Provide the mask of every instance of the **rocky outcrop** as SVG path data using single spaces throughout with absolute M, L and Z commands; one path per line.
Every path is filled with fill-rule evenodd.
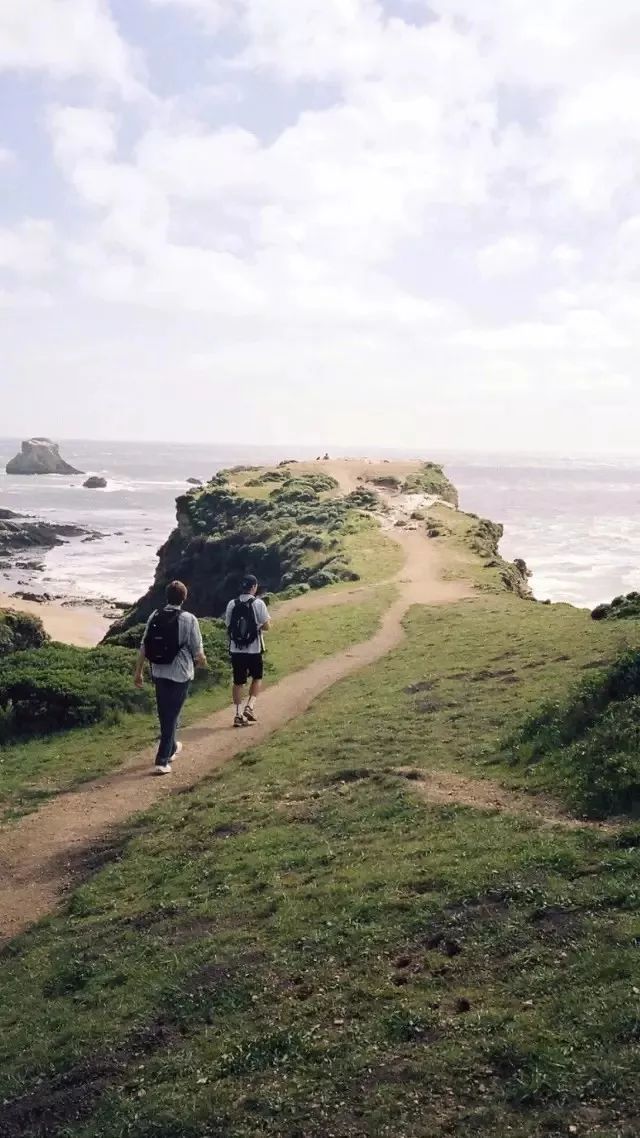
M 103 489 L 107 487 L 107 480 L 101 476 L 90 476 L 83 484 L 84 488 L 95 489 Z
M 473 519 L 467 538 L 471 548 L 483 561 L 487 569 L 498 569 L 501 586 L 524 599 L 534 599 L 529 582 L 530 572 L 522 558 L 512 562 L 503 559 L 499 551 L 499 546 L 504 534 L 504 526 L 499 523 L 469 515 Z
M 76 525 L 51 523 L 32 518 L 22 517 L 4 509 L 0 515 L 0 557 L 13 555 L 17 551 L 23 550 L 50 549 L 63 544 L 68 539 L 87 536 L 89 531 Z
M 193 485 L 191 486 L 199 487 L 203 485 L 202 480 L 194 477 L 191 477 L 186 480 L 188 485 Z
M 7 474 L 22 475 L 45 475 L 49 474 L 66 475 L 75 475 L 83 473 L 69 464 L 61 457 L 58 445 L 49 439 L 36 437 L 22 442 L 21 452 L 8 462 L 6 468 Z
M 233 489 L 231 472 L 220 472 L 202 491 L 192 490 L 177 499 L 176 527 L 159 551 L 159 561 L 153 586 L 107 635 L 108 640 L 145 621 L 162 600 L 167 582 L 179 578 L 189 587 L 188 609 L 201 617 L 221 617 L 247 571 L 255 574 L 266 592 L 288 596 L 297 595 L 300 587 L 317 588 L 357 578 L 345 540 L 351 522 L 360 515 L 359 498 L 326 498 L 327 491 L 337 489 L 337 482 L 324 472 L 307 473 L 278 483 L 268 495 L 252 499 Z

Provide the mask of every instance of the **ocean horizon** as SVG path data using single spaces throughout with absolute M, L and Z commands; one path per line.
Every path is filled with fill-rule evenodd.
M 459 492 L 461 508 L 502 523 L 506 532 L 500 549 L 506 558 L 523 557 L 531 570 L 535 597 L 590 607 L 640 586 L 640 458 L 623 455 L 571 456 L 464 451 L 350 447 L 331 449 L 332 456 L 403 458 L 421 457 L 442 463 Z M 97 600 L 135 601 L 148 587 L 155 573 L 157 548 L 164 542 L 175 522 L 175 498 L 186 490 L 188 477 L 207 479 L 228 465 L 272 463 L 287 458 L 314 458 L 318 451 L 313 447 L 240 446 L 194 443 L 116 442 L 89 440 L 60 440 L 63 457 L 87 474 L 101 474 L 108 480 L 107 490 L 84 490 L 82 476 L 7 476 L 3 468 L 20 446 L 20 439 L 0 439 L 0 506 L 51 521 L 77 524 L 105 535 L 97 542 L 72 541 L 47 553 L 44 573 L 0 572 L 0 591 L 11 592 L 18 588 Z

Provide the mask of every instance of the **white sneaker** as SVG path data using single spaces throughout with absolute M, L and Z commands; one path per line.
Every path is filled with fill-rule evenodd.
M 172 769 L 171 764 L 166 764 L 162 765 L 156 765 L 154 768 L 154 773 L 159 776 L 164 775 L 168 775 L 172 773 Z
M 173 755 L 174 761 L 182 753 L 183 749 L 183 744 L 180 742 L 176 742 L 176 749 Z

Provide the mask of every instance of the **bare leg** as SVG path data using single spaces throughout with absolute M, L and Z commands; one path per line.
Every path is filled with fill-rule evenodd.
M 244 697 L 244 685 L 233 685 L 233 701 L 235 706 L 238 713 L 240 713 L 241 707 Z
M 249 692 L 249 699 L 255 698 L 259 695 L 262 689 L 263 684 L 261 680 L 253 680 Z

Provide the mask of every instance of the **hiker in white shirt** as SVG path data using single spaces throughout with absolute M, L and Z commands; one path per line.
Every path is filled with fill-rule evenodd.
M 261 691 L 264 672 L 264 646 L 263 635 L 270 627 L 270 616 L 265 602 L 257 596 L 258 582 L 256 576 L 248 575 L 243 581 L 239 597 L 229 602 L 226 612 L 226 625 L 229 633 L 230 653 L 233 671 L 233 698 L 235 709 L 234 727 L 242 728 L 255 724 L 257 720 L 255 710 L 256 700 Z M 246 684 L 251 679 L 248 698 L 243 708 Z

